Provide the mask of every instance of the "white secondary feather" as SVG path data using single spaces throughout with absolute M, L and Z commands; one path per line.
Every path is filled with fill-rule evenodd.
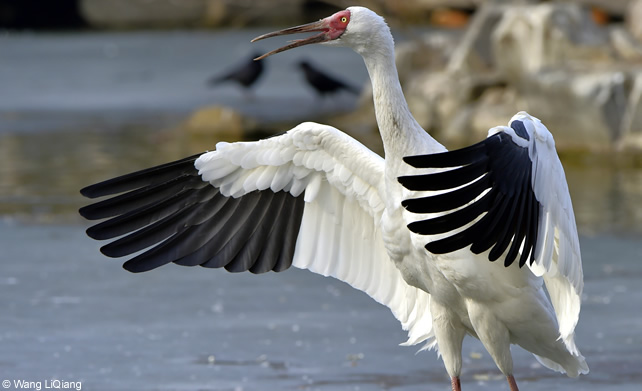
M 288 191 L 296 197 L 304 192 L 305 206 L 293 261 L 293 266 L 338 279 L 366 293 L 378 302 L 387 306 L 409 334 L 406 346 L 425 342 L 430 348 L 435 344 L 429 307 L 430 294 L 407 284 L 387 254 L 379 227 L 384 205 L 382 194 L 384 190 L 384 160 L 357 141 L 333 127 L 306 122 L 279 136 L 254 142 L 219 143 L 216 150 L 202 155 L 195 163 L 200 175 L 227 196 L 238 197 L 255 190 Z
M 578 351 L 574 342 L 574 331 L 579 317 L 581 296 L 583 288 L 583 276 L 579 241 L 572 204 L 563 168 L 555 149 L 553 136 L 540 120 L 524 112 L 519 112 L 511 120 L 509 124 L 516 120 L 521 121 L 530 137 L 528 141 L 517 136 L 512 138 L 528 148 L 533 170 L 532 185 L 537 199 L 541 205 L 539 219 L 539 230 L 535 254 L 535 263 L 530 267 L 534 274 L 543 277 L 557 316 L 560 334 L 570 352 L 577 355 Z M 490 134 L 500 130 L 515 134 L 511 128 L 502 127 L 491 130 Z

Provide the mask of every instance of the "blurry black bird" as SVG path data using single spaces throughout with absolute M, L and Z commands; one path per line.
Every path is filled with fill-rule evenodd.
M 230 69 L 220 74 L 215 76 L 208 80 L 208 84 L 211 86 L 217 85 L 224 82 L 232 81 L 237 83 L 245 89 L 251 88 L 260 77 L 264 70 L 264 60 L 259 60 L 255 61 L 254 59 L 263 53 L 254 53 L 242 63 L 237 64 Z
M 324 96 L 329 93 L 336 93 L 342 89 L 350 92 L 356 95 L 360 95 L 360 89 L 344 82 L 321 71 L 313 66 L 307 61 L 304 60 L 299 62 L 299 67 L 304 71 L 305 79 L 317 92 L 320 96 Z

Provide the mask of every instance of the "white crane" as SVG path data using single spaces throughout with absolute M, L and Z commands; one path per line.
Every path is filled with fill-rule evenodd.
M 281 135 L 255 142 L 217 143 L 216 150 L 95 184 L 80 191 L 87 197 L 114 196 L 79 210 L 88 220 L 110 218 L 88 229 L 89 236 L 99 240 L 121 237 L 100 249 L 108 257 L 123 257 L 143 250 L 123 266 L 132 273 L 150 270 L 169 262 L 257 273 L 286 270 L 291 265 L 345 281 L 390 308 L 410 337 L 404 345 L 425 344 L 424 348 L 438 349 L 455 390 L 460 390 L 461 346 L 466 333 L 480 339 L 513 390 L 517 390 L 509 346 L 514 343 L 533 353 L 544 366 L 574 377 L 589 370 L 574 342 L 574 332 L 579 316 L 583 279 L 579 245 L 573 211 L 565 177 L 551 134 L 538 119 L 520 111 L 507 126 L 492 128 L 486 140 L 467 148 L 450 152 L 424 131 L 412 117 L 400 87 L 394 60 L 394 43 L 388 27 L 382 18 L 364 7 L 351 7 L 317 22 L 267 34 L 256 39 L 305 32 L 318 32 L 311 37 L 294 41 L 261 57 L 311 43 L 351 47 L 363 57 L 372 83 L 376 116 L 384 146 L 385 160 L 337 129 L 314 123 L 303 123 Z

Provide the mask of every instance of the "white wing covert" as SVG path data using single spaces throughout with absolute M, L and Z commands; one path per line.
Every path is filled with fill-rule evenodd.
M 521 111 L 510 120 L 509 125 L 490 129 L 488 139 L 466 148 L 437 154 L 412 156 L 404 158 L 407 163 L 417 168 L 441 169 L 429 174 L 400 177 L 399 182 L 411 191 L 437 191 L 441 193 L 426 197 L 404 200 L 403 205 L 409 211 L 415 213 L 437 213 L 436 217 L 413 222 L 407 226 L 413 232 L 423 235 L 440 235 L 437 240 L 429 241 L 424 247 L 433 254 L 448 253 L 470 246 L 472 253 L 479 254 L 489 250 L 488 259 L 493 262 L 503 256 L 505 266 L 509 267 L 519 257 L 519 267 L 527 264 L 534 274 L 543 277 L 557 316 L 560 334 L 570 352 L 578 355 L 574 342 L 574 330 L 578 320 L 583 282 L 580 248 L 571 200 L 562 165 L 556 152 L 552 135 L 540 120 Z
M 314 123 L 304 123 L 281 135 L 255 142 L 219 143 L 216 150 L 93 185 L 81 190 L 82 194 L 92 198 L 111 195 L 115 196 L 80 209 L 87 219 L 109 219 L 89 228 L 87 232 L 92 238 L 104 240 L 122 236 L 100 250 L 108 256 L 120 257 L 143 251 L 123 264 L 126 269 L 135 272 L 147 271 L 170 262 L 188 266 L 223 267 L 232 272 L 250 271 L 256 273 L 285 270 L 292 265 L 341 280 L 366 293 L 389 308 L 409 333 L 408 344 L 433 343 L 428 294 L 408 285 L 386 254 L 378 224 L 385 205 L 382 201 L 384 160 L 357 141 L 335 128 Z

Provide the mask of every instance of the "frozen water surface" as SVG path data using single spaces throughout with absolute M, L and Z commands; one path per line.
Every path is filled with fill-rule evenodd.
M 0 225 L 0 262 L 3 266 L 0 281 L 0 347 L 0 374 L 8 379 L 82 381 L 83 389 L 96 390 L 443 390 L 448 388 L 448 378 L 434 351 L 415 354 L 417 347 L 400 347 L 406 336 L 388 309 L 339 281 L 294 269 L 278 274 L 253 275 L 171 265 L 144 274 L 131 274 L 121 269 L 120 262 L 102 257 L 95 242 L 85 236 L 81 225 L 32 225 L 6 221 Z M 639 368 L 642 361 L 642 284 L 642 246 L 636 238 L 582 237 L 586 284 L 577 341 L 591 368 L 591 373 L 574 380 L 540 367 L 530 354 L 514 347 L 515 372 L 522 389 L 639 390 L 642 379 Z M 464 347 L 465 364 L 462 379 L 466 389 L 488 390 L 507 389 L 503 378 L 479 342 L 468 337 Z

